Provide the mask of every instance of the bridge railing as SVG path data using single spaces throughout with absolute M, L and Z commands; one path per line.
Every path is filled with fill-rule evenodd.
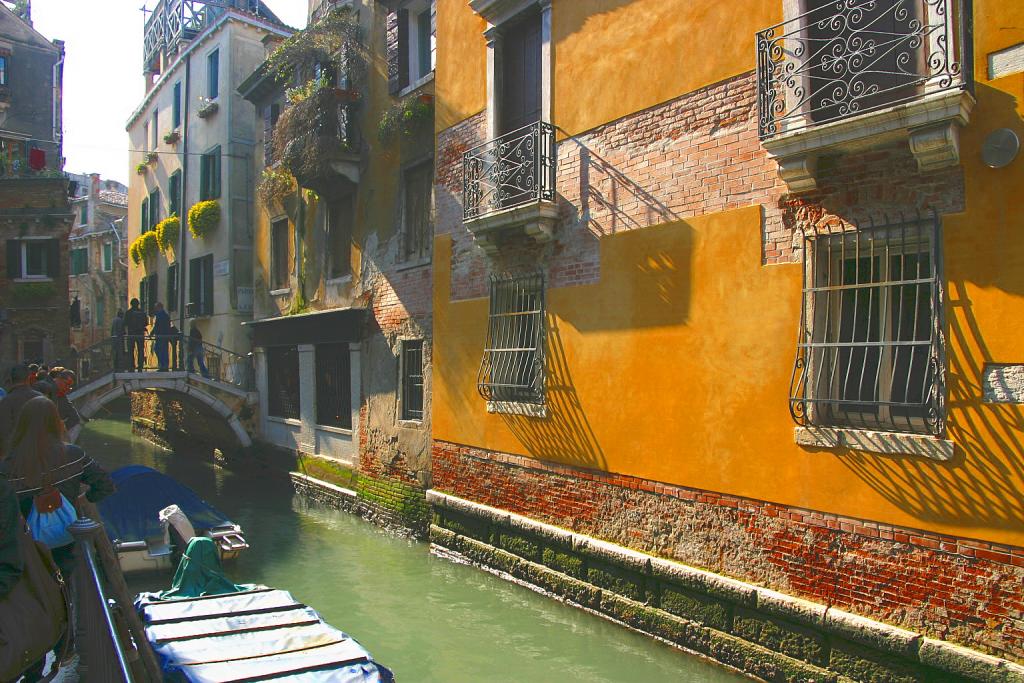
M 78 501 L 81 517 L 69 528 L 76 541 L 76 564 L 72 579 L 74 586 L 72 593 L 74 602 L 73 619 L 74 637 L 80 658 L 78 673 L 80 680 L 119 683 L 157 683 L 162 680 L 159 665 L 146 637 L 143 624 L 136 612 L 112 545 L 101 523 L 94 521 L 99 518 L 95 507 L 83 498 Z
M 126 335 L 108 338 L 78 352 L 75 368 L 80 386 L 113 372 L 144 372 L 183 371 L 203 376 L 215 381 L 233 385 L 245 391 L 255 391 L 255 370 L 252 354 L 240 354 L 208 342 L 193 341 L 186 334 L 168 335 Z

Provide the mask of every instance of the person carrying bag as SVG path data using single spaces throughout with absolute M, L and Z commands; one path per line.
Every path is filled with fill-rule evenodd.
M 6 481 L 0 478 L 0 681 L 13 681 L 40 662 L 62 639 L 70 623 L 67 591 L 49 551 L 31 538 L 19 509 L 17 498 L 13 490 Z

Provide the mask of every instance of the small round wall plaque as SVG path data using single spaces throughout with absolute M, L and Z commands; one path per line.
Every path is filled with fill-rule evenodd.
M 986 165 L 994 169 L 1002 168 L 1010 164 L 1018 154 L 1020 147 L 1020 140 L 1014 131 L 1008 128 L 1001 128 L 990 133 L 983 144 L 982 153 L 983 160 Z

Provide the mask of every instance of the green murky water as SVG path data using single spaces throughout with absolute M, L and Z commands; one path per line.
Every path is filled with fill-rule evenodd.
M 351 634 L 394 672 L 399 681 L 487 682 L 492 681 L 583 681 L 587 682 L 654 681 L 723 682 L 745 680 L 740 675 L 473 567 L 459 565 L 430 554 L 428 544 L 395 537 L 351 515 L 304 503 L 292 494 L 287 477 L 266 468 L 243 472 L 223 470 L 186 453 L 170 453 L 131 434 L 126 416 L 92 420 L 79 441 L 108 470 L 132 463 L 145 464 L 176 477 L 241 524 L 252 547 L 227 569 L 236 582 L 261 583 L 288 590 L 300 600 L 314 607 L 333 625 Z M 157 590 L 170 583 L 170 575 L 129 578 L 134 590 Z

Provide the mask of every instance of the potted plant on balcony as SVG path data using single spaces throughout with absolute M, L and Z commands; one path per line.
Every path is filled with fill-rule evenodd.
M 199 97 L 200 105 L 197 111 L 197 116 L 202 119 L 208 118 L 214 115 L 218 111 L 219 107 L 218 103 L 216 101 L 206 97 Z
M 189 231 L 195 239 L 203 239 L 218 228 L 221 218 L 221 208 L 219 202 L 215 200 L 206 200 L 193 205 L 189 212 L 188 217 Z
M 414 98 L 408 98 L 399 104 L 384 111 L 378 124 L 378 140 L 387 145 L 393 143 L 400 134 L 407 137 L 413 137 L 433 122 L 434 108 L 432 95 L 421 95 Z
M 156 164 L 159 158 L 158 152 L 153 151 L 146 154 L 146 163 L 152 165 Z
M 146 162 L 141 162 L 135 166 L 135 170 L 138 175 L 145 175 L 148 169 L 148 166 Z
M 129 248 L 129 254 L 133 262 L 137 265 L 141 264 L 157 254 L 159 250 L 159 246 L 156 233 L 152 231 L 147 231 L 135 239 L 131 244 Z
M 295 185 L 295 178 L 285 169 L 279 166 L 265 169 L 256 188 L 256 195 L 262 205 L 267 209 L 271 211 L 282 205 L 287 198 L 293 194 Z
M 160 250 L 167 251 L 177 246 L 180 235 L 180 220 L 177 215 L 173 215 L 158 223 L 154 231 Z
M 164 142 L 169 145 L 174 145 L 181 140 L 181 135 L 177 129 L 175 129 L 167 133 L 163 138 Z

